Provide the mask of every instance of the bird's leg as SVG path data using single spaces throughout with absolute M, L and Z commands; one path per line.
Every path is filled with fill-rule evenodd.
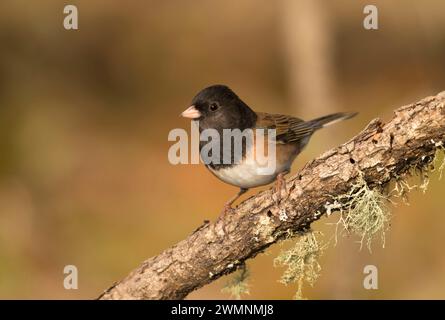
M 224 206 L 222 213 L 223 214 L 234 211 L 231 205 L 242 195 L 248 191 L 248 189 L 246 188 L 240 188 L 239 192 L 228 201 Z
M 281 195 L 283 188 L 287 197 L 287 195 L 288 191 L 286 187 L 286 182 L 285 177 L 289 172 L 290 171 L 286 170 L 279 173 L 276 178 L 275 191 L 276 195 L 276 199 L 277 205 L 280 201 L 281 199 Z

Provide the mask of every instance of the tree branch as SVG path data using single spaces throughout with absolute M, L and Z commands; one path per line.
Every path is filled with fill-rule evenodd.
M 327 152 L 306 164 L 303 169 L 287 181 L 288 197 L 281 200 L 279 206 L 274 202 L 272 190 L 263 191 L 241 203 L 232 214 L 228 214 L 212 223 L 206 222 L 184 240 L 156 256 L 145 261 L 125 278 L 104 292 L 98 299 L 182 299 L 190 292 L 226 274 L 233 272 L 246 260 L 254 257 L 272 244 L 283 238 L 288 231 L 301 231 L 309 228 L 310 224 L 326 213 L 325 204 L 334 196 L 346 193 L 361 173 L 370 187 L 386 185 L 391 179 L 405 174 L 413 167 L 423 167 L 433 160 L 436 150 L 445 144 L 445 91 L 436 96 L 428 97 L 416 103 L 396 109 L 393 119 L 384 125 L 378 118 L 371 121 L 365 129 L 351 140 Z

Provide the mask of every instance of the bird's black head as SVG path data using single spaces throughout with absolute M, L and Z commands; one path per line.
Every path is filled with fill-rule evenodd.
M 226 129 L 239 129 L 243 130 L 254 126 L 256 119 L 256 115 L 229 87 L 222 85 L 213 85 L 202 90 L 192 99 L 192 106 L 181 114 L 185 117 L 191 118 L 194 120 L 199 120 L 200 129 L 202 130 L 210 128 L 219 130 Z

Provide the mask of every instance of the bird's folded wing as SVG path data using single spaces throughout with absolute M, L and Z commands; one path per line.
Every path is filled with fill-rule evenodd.
M 285 115 L 275 114 L 261 113 L 257 113 L 258 116 L 256 124 L 256 128 L 269 129 L 276 129 L 276 138 L 277 142 L 286 143 L 298 142 L 301 139 L 313 133 L 314 129 L 310 122 L 306 122 L 298 118 L 293 117 Z

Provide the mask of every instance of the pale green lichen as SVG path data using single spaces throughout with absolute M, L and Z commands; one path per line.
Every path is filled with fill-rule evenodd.
M 442 180 L 443 172 L 445 168 L 445 149 L 440 142 L 440 144 L 436 144 L 437 150 L 432 160 L 422 166 L 416 165 L 409 169 L 407 173 L 403 177 L 397 176 L 393 179 L 394 183 L 394 189 L 388 194 L 397 198 L 399 197 L 402 198 L 405 204 L 409 204 L 408 201 L 408 194 L 414 189 L 420 189 L 424 194 L 427 190 L 430 180 L 430 174 L 437 171 L 439 176 L 439 180 Z M 409 184 L 410 177 L 416 177 L 420 177 L 420 184 Z
M 371 244 L 376 235 L 380 234 L 383 248 L 385 245 L 385 234 L 389 227 L 390 213 L 386 205 L 388 198 L 378 187 L 370 188 L 364 179 L 362 175 L 359 175 L 357 182 L 353 184 L 349 192 L 345 194 L 336 197 L 334 202 L 335 208 L 340 210 L 340 217 L 336 225 L 335 240 L 340 233 L 339 228 L 342 227 L 345 231 L 357 234 L 360 238 L 360 249 L 365 245 L 371 252 Z M 339 207 L 339 202 L 342 205 Z
M 403 177 L 396 176 L 391 179 L 395 187 L 389 192 L 378 185 L 370 189 L 361 172 L 355 184 L 353 184 L 348 193 L 334 197 L 334 201 L 325 205 L 326 211 L 328 215 L 334 210 L 340 210 L 340 218 L 336 225 L 335 240 L 339 232 L 339 228 L 357 234 L 360 238 L 360 249 L 365 245 L 371 252 L 371 244 L 376 235 L 380 234 L 383 248 L 385 245 L 385 233 L 388 232 L 391 215 L 386 203 L 392 202 L 391 197 L 401 198 L 405 204 L 408 204 L 408 194 L 414 189 L 420 189 L 424 194 L 427 190 L 430 180 L 430 174 L 437 169 L 439 173 L 439 179 L 441 179 L 445 165 L 445 150 L 443 146 L 436 144 L 437 150 L 433 159 L 421 158 L 427 162 L 413 165 Z M 410 184 L 409 178 L 416 176 L 420 178 L 420 184 Z
M 396 177 L 394 180 L 394 186 L 393 190 L 389 193 L 389 195 L 397 198 L 401 198 L 403 202 L 407 205 L 409 205 L 408 196 L 408 195 L 411 191 L 412 190 L 417 188 L 419 186 L 415 185 L 410 185 L 408 181 L 407 180 L 400 177 Z
M 394 189 L 389 191 L 389 183 L 386 188 L 379 186 L 370 187 L 360 172 L 357 180 L 351 187 L 348 193 L 333 198 L 333 202 L 325 204 L 325 209 L 328 217 L 334 211 L 340 211 L 340 218 L 336 224 L 335 239 L 337 241 L 338 234 L 344 231 L 357 234 L 360 238 L 360 249 L 365 245 L 371 252 L 371 244 L 375 237 L 380 234 L 382 244 L 385 248 L 385 235 L 389 228 L 391 214 L 387 206 L 388 202 L 394 203 L 390 197 L 400 197 L 408 205 L 408 193 L 414 189 L 419 189 L 425 193 L 429 183 L 429 174 L 437 169 L 441 180 L 445 166 L 445 149 L 442 144 L 435 144 L 437 150 L 432 161 L 427 158 L 424 164 L 416 164 L 402 176 L 393 176 L 391 180 L 394 184 Z M 282 266 L 287 268 L 279 281 L 285 285 L 297 283 L 296 299 L 302 299 L 302 289 L 305 282 L 313 286 L 320 274 L 321 268 L 318 260 L 328 244 L 320 245 L 316 237 L 317 232 L 310 231 L 302 233 L 293 247 L 280 253 L 274 260 L 274 266 Z M 420 184 L 416 185 L 409 184 L 408 179 L 413 176 L 420 176 Z M 294 238 L 295 232 L 289 232 L 285 239 Z
M 242 295 L 250 294 L 250 286 L 247 280 L 249 273 L 245 264 L 242 264 L 239 269 L 234 275 L 232 279 L 225 284 L 221 291 L 224 293 L 227 293 L 232 297 L 240 301 Z
M 439 176 L 439 180 L 441 180 L 443 176 L 443 173 L 445 169 L 445 148 L 442 143 L 438 148 L 434 158 L 433 163 L 434 171 L 436 167 L 437 169 L 438 167 Z
M 442 162 L 440 166 L 439 167 L 439 180 L 441 180 L 443 176 L 443 172 L 445 168 L 445 155 L 443 155 L 442 158 Z
M 318 261 L 325 247 L 317 241 L 316 234 L 321 234 L 318 232 L 309 231 L 300 235 L 293 247 L 287 250 L 283 250 L 274 260 L 274 266 L 279 266 L 287 268 L 281 277 L 280 282 L 286 285 L 296 283 L 297 285 L 297 290 L 294 299 L 302 299 L 302 289 L 305 282 L 312 287 L 320 275 L 321 267 Z

